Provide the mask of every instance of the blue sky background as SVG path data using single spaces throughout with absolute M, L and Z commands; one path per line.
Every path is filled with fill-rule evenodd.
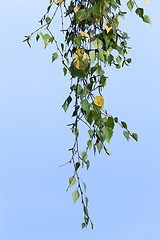
M 24 35 L 28 34 L 39 26 L 38 21 L 45 11 L 48 1 L 37 0 L 33 1 L 8 0 L 0 3 L 0 27 L 1 31 L 0 46 L 1 57 L 0 62 L 0 239 L 7 240 L 29 240 L 76 239 L 88 238 L 94 240 L 100 239 L 121 240 L 147 240 L 160 239 L 160 169 L 159 144 L 160 128 L 159 124 L 160 114 L 159 108 L 160 100 L 159 91 L 160 87 L 159 78 L 160 74 L 159 67 L 159 58 L 160 54 L 159 43 L 160 36 L 159 29 L 159 17 L 160 1 L 150 1 L 149 6 L 145 5 L 142 0 L 138 1 L 152 20 L 152 26 L 144 23 L 134 14 L 129 14 L 125 21 L 120 22 L 122 27 L 131 37 L 130 42 L 132 49 L 129 54 L 133 61 L 130 67 L 119 70 L 106 68 L 106 73 L 109 77 L 104 93 L 105 99 L 105 108 L 112 114 L 127 122 L 130 130 L 139 134 L 139 144 L 131 140 L 129 144 L 122 134 L 122 130 L 117 127 L 109 148 L 113 155 L 109 157 L 103 153 L 94 157 L 92 151 L 90 155 L 91 167 L 88 172 L 82 173 L 83 178 L 87 185 L 87 194 L 89 198 L 89 204 L 90 214 L 95 226 L 94 230 L 88 229 L 81 230 L 81 223 L 83 218 L 80 200 L 73 206 L 72 191 L 66 192 L 69 177 L 72 176 L 72 165 L 60 169 L 59 165 L 70 159 L 70 153 L 66 150 L 71 147 L 73 142 L 73 137 L 66 125 L 70 122 L 70 112 L 65 113 L 61 107 L 69 90 L 69 77 L 64 78 L 59 60 L 51 64 L 51 53 L 55 51 L 54 46 L 44 49 L 42 42 L 36 44 L 34 40 L 32 49 L 23 43 Z M 56 19 L 54 31 L 58 33 L 59 23 Z M 81 132 L 85 135 L 85 129 Z

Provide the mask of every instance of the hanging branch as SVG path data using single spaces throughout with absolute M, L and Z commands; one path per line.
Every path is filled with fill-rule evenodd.
M 79 172 L 79 167 L 89 169 L 90 165 L 88 158 L 88 152 L 92 147 L 95 154 L 98 150 L 100 154 L 103 149 L 109 156 L 110 154 L 108 147 L 113 135 L 115 124 L 118 124 L 123 130 L 123 134 L 128 142 L 131 136 L 134 140 L 138 141 L 138 137 L 136 133 L 132 133 L 128 128 L 126 123 L 111 115 L 103 108 L 104 104 L 103 91 L 108 77 L 105 74 L 105 67 L 114 65 L 117 69 L 125 66 L 129 66 L 131 62 L 131 58 L 127 58 L 130 48 L 128 45 L 129 35 L 120 28 L 119 19 L 124 18 L 127 13 L 123 10 L 123 6 L 120 0 L 91 0 L 77 1 L 79 0 L 69 1 L 68 6 L 66 0 L 51 0 L 46 12 L 40 21 L 41 26 L 34 31 L 29 35 L 24 38 L 31 48 L 30 39 L 36 34 L 37 41 L 41 38 L 44 42 L 45 49 L 50 44 L 54 44 L 57 50 L 52 56 L 52 62 L 58 58 L 57 51 L 60 55 L 63 66 L 64 77 L 68 72 L 70 75 L 70 91 L 69 95 L 62 106 L 65 113 L 74 98 L 73 112 L 72 115 L 73 122 L 68 125 L 71 131 L 74 135 L 74 142 L 73 146 L 70 150 L 71 154 L 71 159 L 60 166 L 73 165 L 73 175 L 69 179 L 69 184 L 66 190 L 68 191 L 77 181 L 77 188 L 72 194 L 74 204 L 80 197 L 82 205 L 84 218 L 82 224 L 82 228 L 87 227 L 89 223 L 93 226 L 88 210 L 88 199 L 86 195 L 86 184 L 80 179 Z M 135 6 L 135 12 L 145 23 L 151 23 L 149 17 L 144 14 L 144 8 L 139 8 L 135 0 L 129 0 L 126 4 L 131 12 Z M 52 29 L 61 25 L 53 21 L 59 11 L 62 29 L 60 29 L 64 37 L 64 41 L 61 43 L 58 42 L 53 33 Z M 88 138 L 86 141 L 86 147 L 84 151 L 79 146 L 80 131 L 79 126 L 80 121 L 88 130 Z M 68 28 L 64 29 L 64 21 L 69 22 Z M 53 14 L 50 13 L 53 8 Z

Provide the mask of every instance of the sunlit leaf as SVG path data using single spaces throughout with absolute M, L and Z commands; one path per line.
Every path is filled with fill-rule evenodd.
M 94 100 L 94 104 L 100 107 L 103 107 L 104 103 L 104 100 L 102 96 L 96 96 Z
M 76 18 L 80 21 L 81 21 L 87 18 L 88 12 L 87 14 L 87 10 L 83 9 L 81 9 L 77 11 L 76 14 Z
M 89 56 L 91 60 L 92 66 L 94 62 L 96 57 L 95 50 L 91 50 L 90 52 L 89 50 Z
M 64 5 L 64 0 L 53 0 L 55 4 L 58 4 L 56 5 L 61 6 L 63 3 Z
M 127 2 L 127 7 L 128 7 L 131 12 L 134 6 L 134 1 L 130 0 Z
M 112 28 L 109 24 L 109 21 L 105 21 L 105 23 L 104 23 L 107 33 L 109 33 Z
M 53 42 L 53 39 L 55 39 L 48 34 L 44 34 L 44 36 L 41 32 L 39 33 L 44 41 L 45 47 L 48 45 L 48 42 Z
M 98 49 L 101 49 L 103 47 L 103 43 L 100 39 L 96 38 L 93 42 L 93 46 Z
M 81 5 L 79 5 L 75 7 L 74 10 L 75 13 L 80 9 Z
M 75 190 L 72 194 L 74 204 L 78 199 L 79 197 L 79 193 L 77 189 L 76 192 Z
M 78 49 L 74 54 L 75 59 L 73 63 L 74 63 L 75 67 L 80 70 L 85 70 L 83 69 L 87 68 L 89 62 L 89 58 L 88 54 L 83 50 L 85 49 Z M 81 60 L 80 58 L 81 56 Z
M 74 184 L 75 184 L 76 180 L 75 176 L 73 176 L 69 178 L 70 189 Z
M 85 40 L 87 43 L 89 40 L 89 34 L 85 32 L 81 31 L 78 32 L 81 34 L 81 35 Z
M 119 24 L 117 16 L 114 20 L 114 23 L 117 28 Z
M 143 17 L 143 21 L 147 23 L 151 24 L 151 21 L 149 16 L 148 15 L 144 15 Z

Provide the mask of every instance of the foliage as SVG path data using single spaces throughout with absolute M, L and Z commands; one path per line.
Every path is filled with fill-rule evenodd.
M 68 124 L 75 138 L 73 146 L 69 150 L 71 153 L 71 160 L 64 164 L 72 163 L 74 168 L 74 172 L 73 176 L 69 178 L 69 185 L 67 190 L 77 183 L 77 188 L 72 194 L 74 204 L 81 197 L 84 216 L 84 220 L 82 224 L 82 228 L 86 227 L 90 222 L 92 228 L 94 227 L 88 212 L 88 199 L 85 192 L 86 186 L 79 176 L 79 168 L 85 168 L 88 170 L 90 166 L 90 162 L 88 159 L 88 152 L 92 147 L 95 154 L 97 152 L 101 153 L 102 149 L 109 155 L 107 144 L 109 144 L 113 135 L 116 123 L 122 128 L 124 137 L 129 141 L 131 137 L 138 142 L 138 137 L 136 133 L 132 133 L 129 131 L 126 123 L 111 115 L 103 108 L 104 102 L 102 91 L 106 84 L 107 77 L 104 70 L 106 66 L 114 66 L 118 69 L 125 66 L 129 66 L 131 59 L 127 57 L 130 48 L 128 44 L 129 35 L 119 28 L 119 18 L 124 19 L 127 12 L 123 11 L 123 6 L 120 0 L 72 0 L 68 1 L 58 0 L 51 0 L 46 12 L 40 21 L 41 27 L 37 29 L 23 40 L 31 46 L 30 40 L 34 34 L 38 42 L 40 38 L 44 41 L 45 48 L 50 44 L 55 44 L 57 51 L 52 54 L 52 62 L 56 60 L 60 55 L 63 68 L 64 77 L 68 72 L 70 75 L 70 92 L 62 107 L 66 111 L 73 100 L 72 123 Z M 54 23 L 53 19 L 60 9 L 62 25 L 60 30 L 64 36 L 64 42 L 60 43 L 57 41 L 50 28 Z M 151 23 L 150 18 L 144 14 L 144 9 L 139 7 L 134 0 L 129 0 L 126 4 L 130 12 L 134 9 L 136 14 L 146 23 Z M 82 122 L 88 129 L 88 138 L 86 142 L 86 148 L 81 152 L 79 148 L 79 123 Z M 69 20 L 69 24 L 68 28 L 64 29 L 64 18 Z M 147 0 L 143 1 L 148 4 Z

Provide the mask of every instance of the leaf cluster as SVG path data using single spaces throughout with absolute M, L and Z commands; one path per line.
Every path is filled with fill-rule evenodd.
M 74 134 L 74 141 L 73 145 L 69 150 L 71 153 L 71 160 L 65 164 L 73 163 L 74 173 L 69 179 L 69 185 L 67 191 L 77 183 L 77 187 L 72 194 L 74 204 L 80 197 L 83 208 L 84 220 L 82 224 L 82 228 L 86 227 L 90 223 L 93 229 L 93 224 L 90 218 L 88 210 L 88 199 L 86 195 L 86 184 L 79 178 L 79 168 L 85 168 L 88 170 L 91 164 L 88 158 L 88 151 L 92 148 L 95 154 L 104 150 L 107 155 L 111 154 L 108 149 L 114 133 L 115 125 L 119 125 L 122 129 L 124 137 L 129 141 L 131 137 L 138 142 L 138 137 L 136 133 L 131 133 L 127 125 L 124 121 L 119 121 L 117 117 L 114 117 L 104 109 L 104 105 L 105 101 L 103 95 L 103 90 L 106 85 L 107 77 L 104 70 L 108 67 L 113 66 L 117 69 L 119 69 L 130 64 L 132 60 L 128 55 L 131 48 L 129 45 L 129 37 L 127 33 L 120 28 L 120 22 L 124 19 L 127 12 L 123 11 L 124 2 L 122 5 L 120 0 L 90 0 L 76 1 L 70 0 L 68 5 L 66 1 L 58 0 L 51 0 L 46 12 L 40 21 L 41 26 L 30 35 L 26 37 L 25 41 L 31 46 L 30 41 L 32 36 L 36 34 L 36 40 L 43 39 L 45 49 L 50 44 L 54 44 L 56 51 L 52 55 L 52 63 L 60 56 L 63 67 L 64 76 L 68 73 L 70 77 L 70 91 L 68 96 L 62 106 L 65 113 L 71 104 L 73 110 L 72 115 L 72 122 L 68 124 L 72 133 Z M 54 25 L 54 18 L 60 8 L 61 30 L 64 37 L 64 41 L 59 43 L 51 30 Z M 139 7 L 134 0 L 130 0 L 126 3 L 130 12 L 135 8 L 135 12 L 145 23 L 151 23 L 150 18 L 144 14 L 144 9 Z M 86 149 L 80 150 L 79 146 L 80 133 L 79 126 L 80 122 L 86 126 L 88 133 L 88 139 L 86 139 Z M 69 26 L 64 30 L 64 19 L 69 19 Z

